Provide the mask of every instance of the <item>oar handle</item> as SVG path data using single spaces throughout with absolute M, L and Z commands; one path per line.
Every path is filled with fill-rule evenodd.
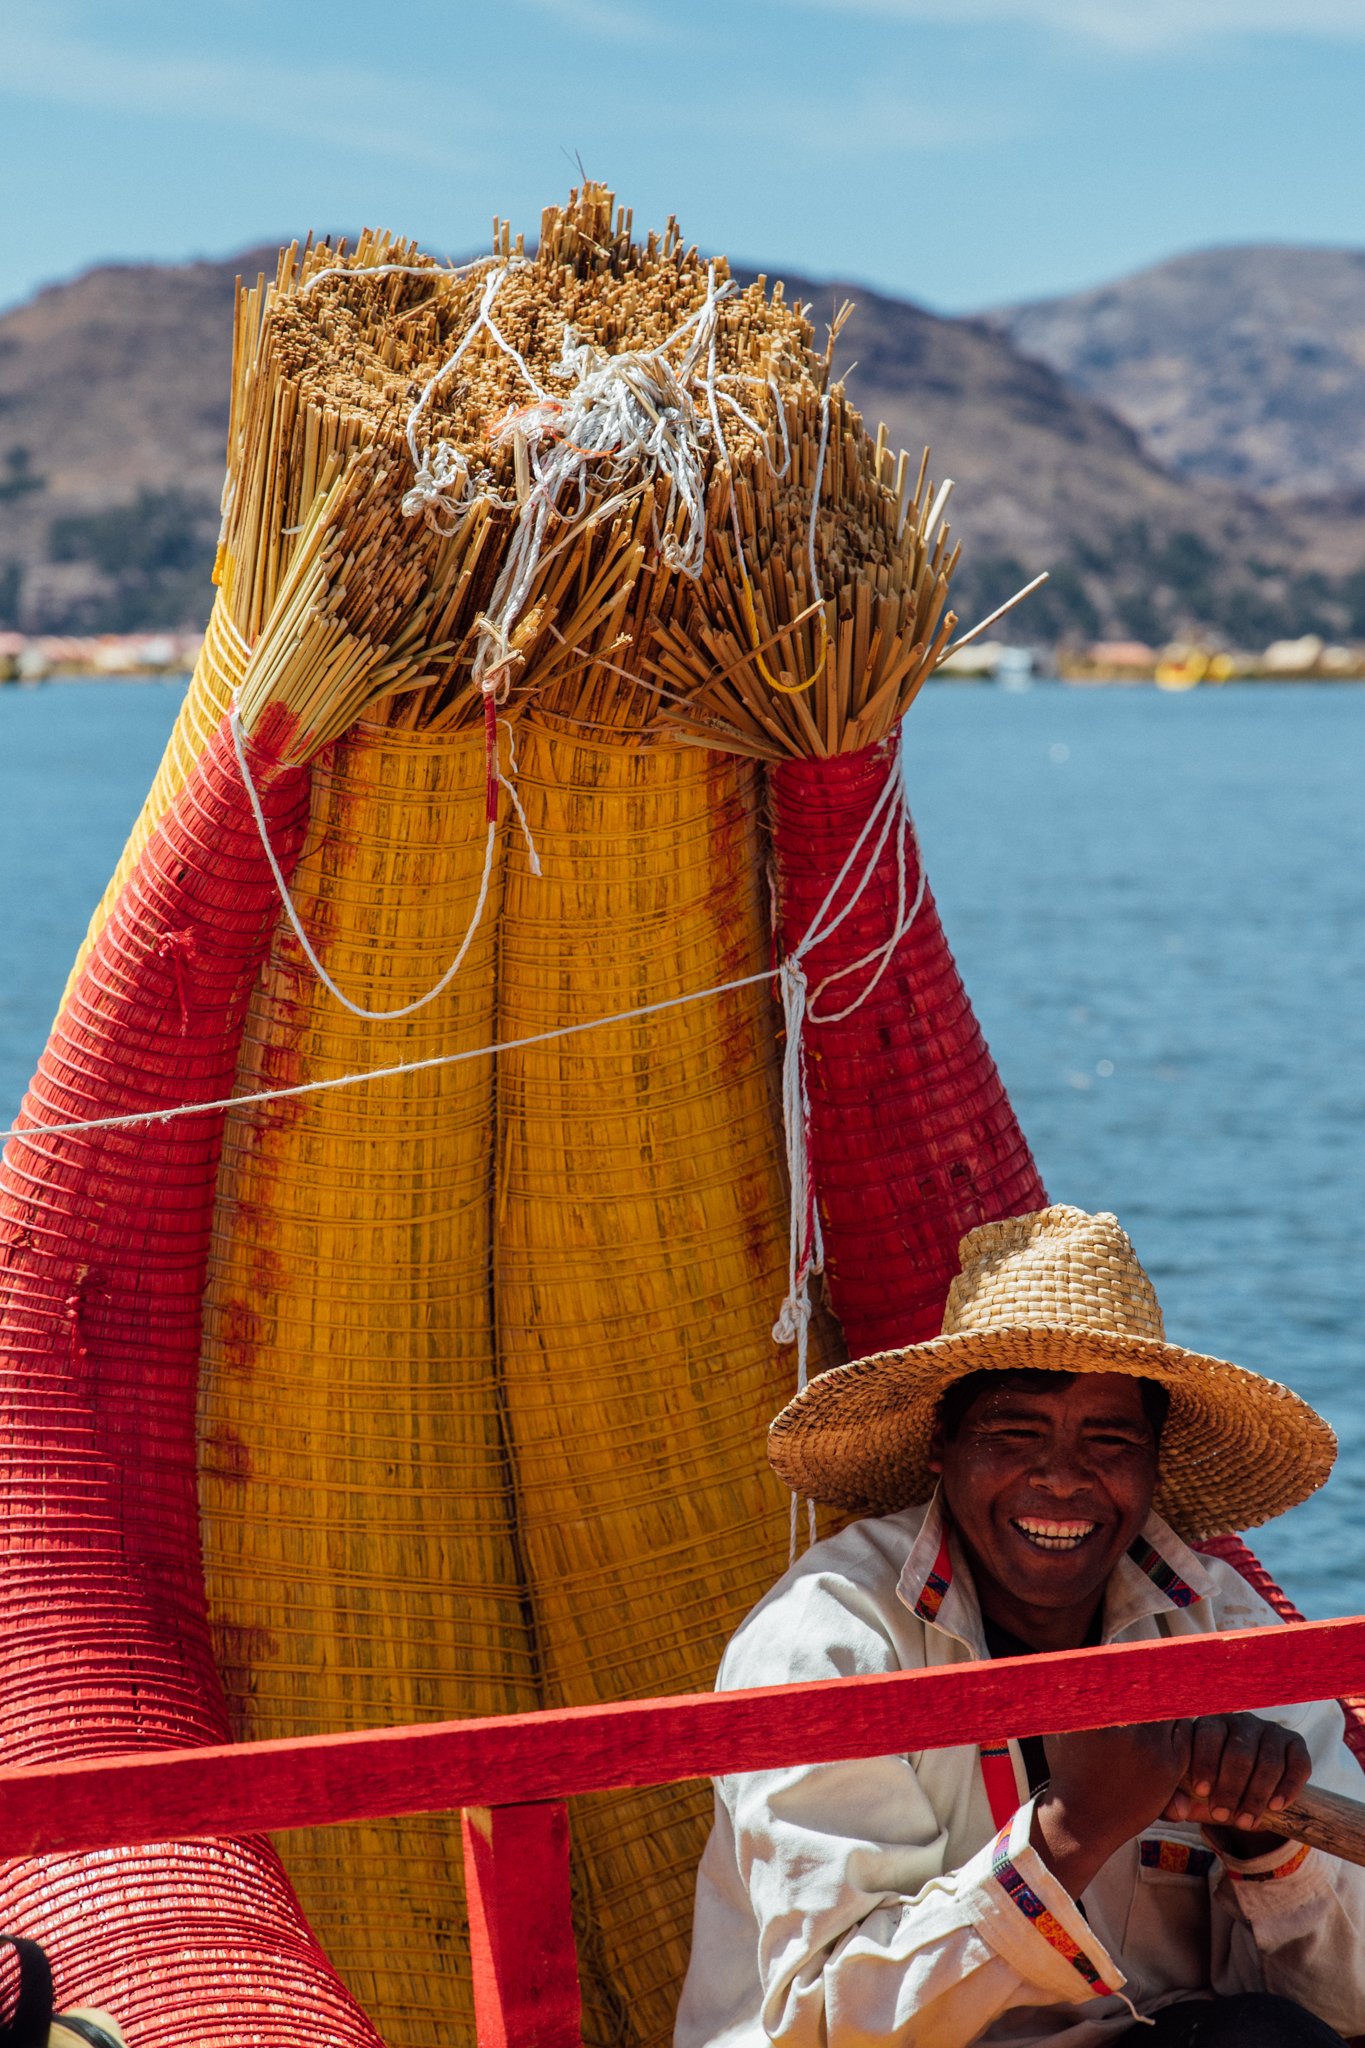
M 1277 1813 L 1267 1813 L 1257 1823 L 1257 1831 L 1277 1834 L 1304 1842 L 1354 1864 L 1365 1865 L 1365 1803 L 1316 1786 L 1310 1783 L 1293 1802 Z

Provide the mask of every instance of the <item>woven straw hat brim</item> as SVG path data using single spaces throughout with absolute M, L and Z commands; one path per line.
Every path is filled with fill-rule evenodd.
M 97 2008 L 77 2008 L 68 2013 L 54 2016 L 48 2036 L 48 2048 L 91 2048 L 91 2043 L 108 2044 L 108 2048 L 125 2048 L 125 2037 L 115 2021 L 107 2012 Z
M 1219 1359 L 1152 1339 L 1106 1333 L 1020 1325 L 937 1337 L 919 1345 L 861 1359 L 818 1376 L 777 1416 L 769 1431 L 769 1457 L 775 1472 L 791 1490 L 856 1514 L 887 1514 L 928 1498 L 936 1483 L 927 1463 L 940 1399 L 952 1382 L 980 1369 L 1039 1368 L 1070 1372 L 1117 1372 L 1158 1381 L 1169 1390 L 1170 1408 L 1162 1438 L 1156 1507 L 1179 1533 L 1190 1540 L 1255 1527 L 1307 1498 L 1327 1480 L 1336 1456 L 1335 1434 L 1307 1403 L 1281 1384 Z

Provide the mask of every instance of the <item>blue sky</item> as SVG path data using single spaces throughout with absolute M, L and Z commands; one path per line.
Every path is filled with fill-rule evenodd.
M 1365 0 L 690 0 L 365 0 L 7 0 L 0 35 L 0 143 L 7 176 L 0 307 L 98 261 L 219 254 L 319 227 L 383 224 L 412 233 L 442 255 L 482 248 L 495 210 L 532 230 L 542 205 L 568 188 L 577 154 L 650 224 L 674 211 L 701 246 L 813 276 L 843 275 L 953 311 L 1088 286 L 1193 246 L 1264 239 L 1365 246 Z

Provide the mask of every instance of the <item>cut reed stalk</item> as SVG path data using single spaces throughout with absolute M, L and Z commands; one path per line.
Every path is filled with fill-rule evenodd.
M 791 756 L 821 758 L 858 751 L 893 730 L 946 649 L 957 621 L 946 600 L 958 555 L 941 515 L 946 498 L 927 477 L 927 452 L 910 502 L 901 500 L 906 458 L 894 461 L 883 435 L 875 445 L 837 385 L 826 401 L 806 392 L 788 405 L 793 469 L 786 479 L 756 464 L 732 485 L 728 522 L 717 516 L 714 543 L 701 583 L 673 620 L 653 627 L 647 667 L 669 696 L 659 711 L 660 724 L 690 742 L 776 761 Z M 814 520 L 811 507 L 818 477 L 820 489 Z M 752 608 L 743 601 L 751 582 Z

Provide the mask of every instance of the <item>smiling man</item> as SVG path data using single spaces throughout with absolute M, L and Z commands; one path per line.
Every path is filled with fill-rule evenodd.
M 717 1782 L 715 1824 L 699 1874 L 692 1959 L 677 2026 L 677 2048 L 867 2048 L 881 2042 L 928 2048 L 1007 2042 L 1015 2048 L 1141 2048 L 1319 2048 L 1365 2029 L 1365 1873 L 1258 1827 L 1308 1780 L 1360 1796 L 1361 1772 L 1342 1743 L 1341 1709 L 1330 1704 L 747 1774 Z M 1115 1218 L 1058 1206 L 970 1233 L 939 1338 L 823 1374 L 774 1422 L 772 1464 L 793 1489 L 864 1516 L 806 1553 L 740 1627 L 721 1666 L 721 1688 L 810 1680 L 1262 1625 L 1277 1617 L 1227 1564 L 1196 1554 L 1185 1540 L 1258 1524 L 1303 1499 L 1326 1479 L 1336 1449 L 1330 1430 L 1300 1399 L 1268 1379 L 1166 1342 L 1155 1294 Z

